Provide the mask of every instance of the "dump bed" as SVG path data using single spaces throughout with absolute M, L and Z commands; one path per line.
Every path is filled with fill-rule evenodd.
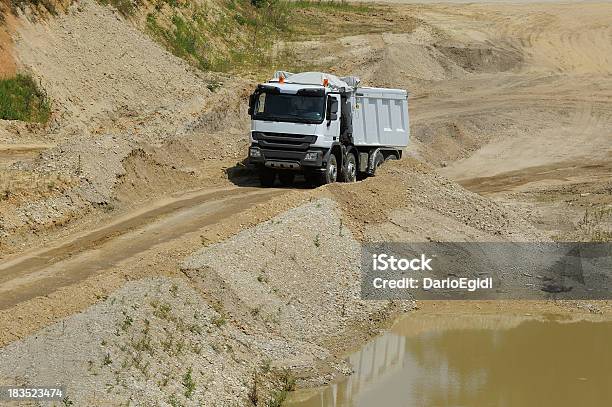
M 409 137 L 409 124 L 407 94 L 406 90 L 381 88 L 360 87 L 355 90 L 355 103 L 352 122 L 353 130 L 353 141 L 356 146 L 385 146 L 402 148 L 408 145 Z

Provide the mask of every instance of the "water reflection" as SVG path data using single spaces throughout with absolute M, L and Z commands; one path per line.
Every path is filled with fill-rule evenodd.
M 427 330 L 420 322 L 407 318 L 391 332 L 374 340 L 348 359 L 356 372 L 343 381 L 315 391 L 299 393 L 286 405 L 290 407 L 399 406 L 446 406 L 450 407 L 515 406 L 523 407 L 536 406 L 612 406 L 612 322 L 578 322 L 566 323 L 554 321 L 525 320 L 511 323 L 471 320 L 471 327 L 454 327 L 452 322 L 432 319 L 427 323 L 432 326 Z

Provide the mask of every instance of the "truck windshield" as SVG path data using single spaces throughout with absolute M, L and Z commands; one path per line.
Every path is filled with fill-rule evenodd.
M 316 96 L 288 94 L 263 92 L 258 95 L 254 109 L 254 119 L 263 120 L 281 121 L 311 123 L 322 123 L 324 116 L 325 100 L 323 96 Z

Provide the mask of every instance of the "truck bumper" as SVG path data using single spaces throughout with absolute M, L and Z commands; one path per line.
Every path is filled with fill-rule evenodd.
M 325 167 L 326 162 L 327 151 L 319 149 L 310 149 L 306 151 L 278 150 L 273 150 L 263 149 L 256 145 L 252 145 L 249 149 L 249 163 L 255 165 L 276 169 L 287 170 L 311 170 Z

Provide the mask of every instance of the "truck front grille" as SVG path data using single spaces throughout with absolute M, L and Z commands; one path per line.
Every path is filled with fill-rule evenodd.
M 253 132 L 253 139 L 258 141 L 259 146 L 263 149 L 272 150 L 276 149 L 287 150 L 305 151 L 309 149 L 310 145 L 316 142 L 317 137 L 310 135 L 289 134 L 281 133 L 271 133 Z

